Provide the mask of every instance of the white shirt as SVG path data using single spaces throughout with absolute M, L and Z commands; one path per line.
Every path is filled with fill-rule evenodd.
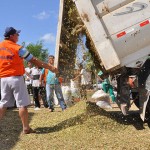
M 90 72 L 88 72 L 84 69 L 82 69 L 80 73 L 81 75 L 81 85 L 88 85 L 91 80 L 91 76 Z
M 40 69 L 39 69 L 35 67 L 32 68 L 32 73 L 31 74 L 33 77 L 32 86 L 35 87 L 39 87 L 40 82 L 39 84 L 39 77 L 38 79 L 34 79 L 34 75 L 38 75 L 37 76 L 39 75 L 40 78 L 41 73 Z

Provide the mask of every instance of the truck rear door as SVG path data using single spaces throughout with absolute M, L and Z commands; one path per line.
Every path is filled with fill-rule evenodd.
M 149 53 L 150 55 L 150 4 L 149 0 L 118 0 L 120 1 L 114 0 L 106 0 L 102 2 L 97 0 L 97 1 L 92 0 L 92 2 L 102 21 L 104 27 L 107 32 L 108 37 L 110 38 L 114 46 L 116 52 L 121 62 L 121 65 L 124 66 L 124 65 L 130 67 L 138 67 L 136 66 L 135 66 L 137 61 L 142 60 L 144 64 L 144 62 L 143 58 L 148 56 Z

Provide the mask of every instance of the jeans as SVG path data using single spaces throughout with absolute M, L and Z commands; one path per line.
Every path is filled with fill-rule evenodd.
M 54 90 L 56 95 L 56 96 L 59 102 L 60 106 L 62 109 L 62 110 L 66 109 L 66 105 L 63 97 L 62 90 L 60 84 L 56 84 L 50 85 L 52 84 L 46 84 L 46 92 L 47 102 L 50 109 L 54 110 Z

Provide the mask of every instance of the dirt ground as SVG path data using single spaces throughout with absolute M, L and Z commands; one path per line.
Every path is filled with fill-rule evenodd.
M 61 112 L 60 108 L 56 108 L 54 112 L 50 112 L 45 108 L 43 108 L 39 111 L 34 111 L 33 106 L 29 108 L 29 119 L 31 127 L 36 130 L 37 134 L 23 135 L 21 133 L 22 129 L 21 122 L 18 116 L 18 109 L 9 109 L 4 119 L 0 123 L 0 149 L 3 150 L 150 150 L 150 130 L 148 125 L 142 122 L 137 111 L 138 110 L 132 110 L 129 116 L 123 116 L 119 109 L 114 105 L 112 110 L 106 111 L 99 108 L 93 103 L 87 103 L 84 101 L 80 101 L 73 106 L 69 108 L 64 112 Z

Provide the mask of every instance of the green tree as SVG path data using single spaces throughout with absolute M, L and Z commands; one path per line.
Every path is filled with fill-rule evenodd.
M 43 46 L 43 42 L 39 41 L 41 42 L 37 42 L 36 44 L 31 43 L 28 45 L 26 47 L 27 50 L 36 57 L 43 61 L 47 61 L 48 55 L 48 49 L 44 49 Z

